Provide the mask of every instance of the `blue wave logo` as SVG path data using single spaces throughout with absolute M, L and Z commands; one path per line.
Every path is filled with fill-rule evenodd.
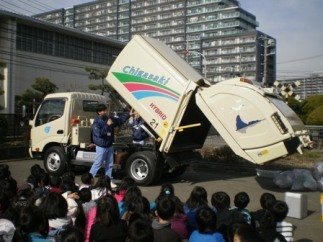
M 256 124 L 262 121 L 264 120 L 254 120 L 250 121 L 247 123 L 242 120 L 239 114 L 236 118 L 236 131 L 237 131 L 247 128 Z

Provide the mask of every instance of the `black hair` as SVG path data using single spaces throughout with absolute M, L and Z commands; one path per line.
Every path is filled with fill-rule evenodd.
M 260 198 L 260 203 L 262 208 L 265 209 L 269 209 L 276 200 L 276 199 L 275 195 L 271 193 L 266 192 L 262 194 Z
M 60 242 L 74 242 L 85 241 L 85 237 L 83 231 L 81 229 L 74 227 L 70 227 L 62 232 L 60 236 L 61 236 Z
M 107 106 L 104 104 L 98 104 L 96 108 L 96 112 L 97 114 L 102 111 L 107 110 Z
M 81 203 L 85 203 L 91 201 L 92 197 L 91 190 L 90 188 L 82 188 L 78 193 L 80 197 L 80 200 L 83 202 Z
M 175 214 L 183 214 L 184 212 L 183 204 L 181 200 L 176 196 L 172 196 L 171 199 L 173 200 L 175 207 Z
M 43 186 L 48 186 L 50 185 L 50 181 L 51 179 L 49 174 L 45 172 L 41 174 L 40 177 L 40 181 L 41 181 Z
M 54 192 L 49 192 L 43 200 L 40 206 L 43 210 L 48 219 L 64 218 L 67 214 L 68 210 L 68 205 L 66 200 L 61 194 Z
M 6 164 L 0 164 L 0 180 L 7 179 L 11 176 L 11 171 L 10 173 L 9 166 Z
M 150 223 L 143 219 L 137 219 L 129 225 L 128 234 L 128 242 L 129 240 L 132 242 L 149 242 L 154 241 L 154 234 L 153 229 Z
M 117 201 L 112 195 L 108 195 L 100 197 L 97 201 L 97 210 L 96 215 L 95 222 L 98 222 L 108 226 L 115 224 L 119 222 L 119 215 L 120 217 L 119 210 Z
M 277 222 L 279 222 L 283 221 L 286 217 L 288 213 L 289 209 L 287 203 L 283 201 L 277 200 L 273 203 L 273 204 L 270 210 L 273 214 Z
M 61 175 L 62 182 L 66 180 L 71 181 L 73 181 L 75 184 L 75 172 L 70 170 L 71 171 L 67 171 Z
M 158 216 L 159 217 L 164 220 L 170 220 L 173 216 L 175 212 L 175 205 L 172 199 L 167 197 L 162 197 L 157 204 L 156 209 Z
M 116 194 L 119 194 L 121 190 L 127 191 L 129 187 L 136 186 L 137 186 L 137 185 L 134 179 L 130 177 L 127 176 L 123 178 L 120 184 L 116 190 Z
M 230 207 L 230 199 L 229 195 L 226 192 L 220 191 L 212 194 L 211 201 L 212 206 L 216 208 L 217 210 L 222 211 L 228 211 Z
M 82 174 L 81 179 L 82 183 L 88 185 L 93 185 L 91 184 L 93 179 L 93 175 L 91 173 L 87 172 L 87 173 Z
M 30 169 L 30 172 L 32 176 L 36 177 L 36 179 L 40 179 L 40 175 L 46 171 L 42 168 L 41 167 L 39 164 L 37 164 L 33 165 Z
M 216 214 L 210 207 L 206 206 L 202 206 L 197 210 L 195 219 L 196 221 L 196 225 L 199 232 L 199 233 L 204 234 L 213 234 L 215 231 L 216 233 L 216 223 L 217 219 Z
M 243 209 L 247 207 L 250 201 L 248 194 L 245 192 L 240 192 L 236 194 L 234 198 L 234 205 L 239 209 Z
M 53 176 L 55 177 L 51 177 L 50 181 L 50 185 L 51 187 L 60 188 L 62 181 L 63 180 L 59 177 Z
M 204 187 L 199 186 L 195 186 L 191 192 L 189 197 L 186 203 L 189 208 L 196 208 L 201 206 L 209 204 L 208 203 L 207 196 L 207 192 Z
M 77 192 L 78 192 L 78 188 L 75 183 L 75 182 L 71 180 L 66 179 L 62 181 L 61 185 L 61 189 L 62 193 L 69 191 L 72 193 Z
M 264 209 L 264 210 L 260 217 L 258 221 L 259 223 L 259 229 L 263 230 L 274 229 L 276 228 L 276 220 L 273 214 L 270 210 Z
M 105 189 L 107 194 L 108 192 L 108 191 L 112 192 L 111 184 L 111 180 L 109 176 L 105 175 L 101 176 L 100 176 L 97 181 L 93 186 L 92 189 L 98 189 L 103 192 Z
M 28 207 L 22 208 L 19 219 L 19 223 L 22 230 L 27 234 L 34 232 L 39 233 L 43 236 L 47 237 L 49 225 L 48 224 L 48 220 L 45 215 L 41 208 L 40 208 L 36 206 L 30 206 Z
M 244 224 L 237 227 L 233 235 L 233 239 L 236 236 L 238 236 L 240 240 L 239 241 L 257 242 L 263 242 L 263 240 L 258 231 L 250 225 L 246 224 Z
M 159 195 L 158 196 L 155 201 L 157 203 L 161 198 L 166 197 L 173 197 L 174 195 L 174 187 L 173 185 L 169 183 L 164 183 L 166 184 L 162 184 Z

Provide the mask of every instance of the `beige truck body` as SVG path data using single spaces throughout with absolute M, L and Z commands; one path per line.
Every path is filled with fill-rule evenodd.
M 140 113 L 147 123 L 151 131 L 160 142 L 159 151 L 167 153 L 173 153 L 202 147 L 211 125 L 216 129 L 236 154 L 252 162 L 260 164 L 288 154 L 307 146 L 310 142 L 307 131 L 298 116 L 276 95 L 269 91 L 242 78 L 235 78 L 212 85 L 199 74 L 183 59 L 163 43 L 155 39 L 137 35 L 127 44 L 110 69 L 107 79 L 108 83 L 135 109 Z

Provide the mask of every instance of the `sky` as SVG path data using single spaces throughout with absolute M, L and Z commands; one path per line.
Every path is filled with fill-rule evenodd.
M 277 43 L 277 79 L 282 80 L 286 79 L 308 77 L 313 74 L 317 74 L 323 77 L 323 19 L 322 15 L 323 9 L 323 0 L 239 0 L 241 8 L 256 16 L 259 26 L 257 29 L 276 39 Z M 29 16 L 35 14 L 49 11 L 60 8 L 66 8 L 91 1 L 89 0 L 0 0 L 0 8 L 6 10 L 24 14 Z

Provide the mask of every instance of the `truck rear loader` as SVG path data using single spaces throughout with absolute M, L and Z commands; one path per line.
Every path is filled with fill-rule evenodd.
M 257 164 L 261 164 L 295 152 L 302 153 L 302 150 L 310 145 L 310 139 L 308 133 L 299 117 L 270 88 L 264 88 L 242 77 L 235 78 L 217 83 L 212 85 L 199 74 L 182 58 L 163 43 L 155 39 L 143 36 L 136 35 L 125 47 L 111 67 L 106 80 L 127 103 L 137 110 L 146 122 L 144 128 L 155 141 L 153 145 L 148 145 L 143 147 L 130 144 L 115 144 L 117 152 L 125 154 L 122 159 L 116 159 L 116 168 L 126 170 L 127 175 L 135 179 L 139 185 L 148 185 L 159 180 L 163 174 L 175 176 L 182 174 L 187 166 L 198 156 L 196 150 L 202 148 L 212 125 L 235 153 L 246 160 Z M 95 94 L 77 93 L 48 94 L 37 112 L 34 120 L 30 123 L 32 127 L 30 152 L 31 156 L 43 159 L 46 170 L 53 175 L 58 175 L 65 171 L 70 165 L 90 165 L 94 162 L 95 152 L 91 147 L 91 121 L 96 115 L 93 110 L 96 104 L 106 102 L 104 97 Z M 50 101 L 54 103 L 44 118 L 44 108 Z

